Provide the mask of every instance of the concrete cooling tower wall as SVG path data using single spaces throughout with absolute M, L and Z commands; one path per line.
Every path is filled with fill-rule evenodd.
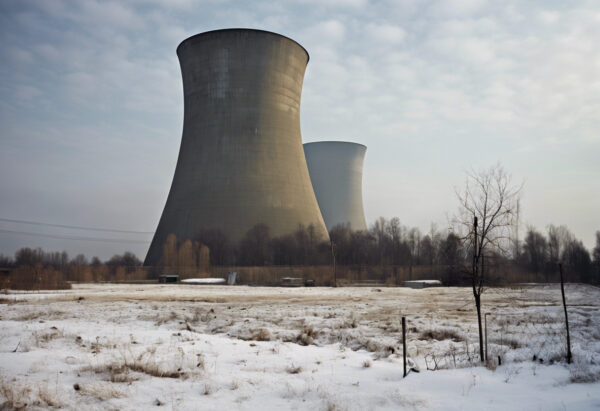
M 292 233 L 302 224 L 306 226 L 313 224 L 324 241 L 329 239 L 312 187 L 302 147 L 299 116 L 303 79 L 309 56 L 303 47 L 289 38 L 270 32 L 245 29 L 226 29 L 198 34 L 183 41 L 177 49 L 183 79 L 184 99 L 184 119 L 182 140 L 174 177 L 165 207 L 145 261 L 145 265 L 156 265 L 161 258 L 163 246 L 169 234 L 175 234 L 178 240 L 194 239 L 202 230 L 219 230 L 233 243 L 238 242 L 252 226 L 263 223 L 269 227 L 271 237 Z
M 330 229 L 336 225 L 349 223 L 353 230 L 363 230 L 367 228 L 363 209 L 362 188 L 363 161 L 366 153 L 366 146 L 359 144 L 346 142 L 326 141 L 324 142 L 304 143 L 304 150 L 311 180 L 323 218 L 328 229 Z

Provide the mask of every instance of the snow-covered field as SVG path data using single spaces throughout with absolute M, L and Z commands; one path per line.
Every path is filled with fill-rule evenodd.
M 471 291 L 466 288 L 432 288 L 419 290 L 403 288 L 279 288 L 231 286 L 82 284 L 64 292 L 14 293 L 0 296 L 0 404 L 9 407 L 88 409 L 296 409 L 327 410 L 409 409 L 543 409 L 599 409 L 600 399 L 600 288 L 578 285 L 566 286 L 574 364 L 564 364 L 564 321 L 558 285 L 487 289 L 483 297 L 483 311 L 487 313 L 490 361 L 487 367 L 477 365 L 477 327 Z M 402 379 L 401 316 L 407 317 L 408 356 L 421 368 Z

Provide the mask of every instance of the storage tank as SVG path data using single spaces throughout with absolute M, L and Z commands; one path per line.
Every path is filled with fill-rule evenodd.
M 309 54 L 300 44 L 279 34 L 253 29 L 225 29 L 198 34 L 183 41 L 177 49 L 183 79 L 184 101 L 184 120 L 180 151 L 171 188 L 154 237 L 145 260 L 145 265 L 156 265 L 161 258 L 163 245 L 169 234 L 175 234 L 178 240 L 194 239 L 202 230 L 219 230 L 233 243 L 238 242 L 256 224 L 266 224 L 272 237 L 289 234 L 297 230 L 300 225 L 313 225 L 324 241 L 329 239 L 312 187 L 303 151 L 300 129 L 300 105 L 303 80 Z
M 363 230 L 367 228 L 363 208 L 362 187 L 363 164 L 367 146 L 351 142 L 329 141 L 304 143 L 304 150 L 311 180 L 323 218 L 328 229 L 340 224 L 349 224 L 353 230 Z

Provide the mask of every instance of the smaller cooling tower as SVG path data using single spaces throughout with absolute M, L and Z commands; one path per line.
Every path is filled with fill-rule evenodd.
M 328 230 L 339 224 L 349 224 L 353 230 L 363 230 L 367 228 L 364 214 L 362 196 L 362 182 L 363 162 L 366 151 L 366 146 L 357 143 L 330 141 L 307 143 L 303 145 L 307 164 L 314 191 L 326 226 Z

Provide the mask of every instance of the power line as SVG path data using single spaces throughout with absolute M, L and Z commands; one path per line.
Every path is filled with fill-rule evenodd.
M 21 231 L 0 229 L 0 233 L 6 233 L 26 235 L 41 237 L 60 239 L 72 240 L 81 241 L 91 241 L 104 242 L 121 243 L 144 244 L 150 243 L 150 241 L 130 240 L 125 239 L 105 238 L 91 237 L 69 236 L 64 236 L 47 234 L 28 232 Z
M 141 231 L 125 230 L 104 228 L 92 227 L 79 226 L 59 224 L 47 223 L 33 221 L 12 219 L 0 218 L 0 221 L 7 222 L 23 224 L 55 227 L 72 229 L 83 230 L 95 231 L 108 232 L 127 233 L 134 234 L 152 234 L 155 232 Z

